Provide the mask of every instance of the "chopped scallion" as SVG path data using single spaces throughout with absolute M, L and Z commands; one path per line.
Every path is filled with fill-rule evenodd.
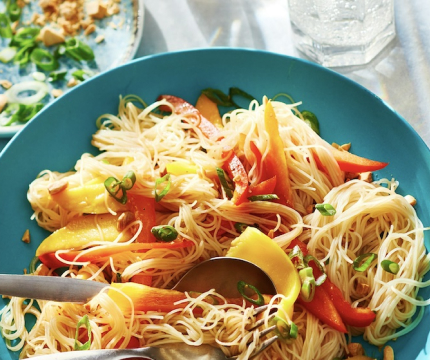
M 309 111 L 305 110 L 301 112 L 301 114 L 303 117 L 304 122 L 309 125 L 314 132 L 318 134 L 320 133 L 319 124 L 318 118 L 317 118 L 315 114 Z
M 240 107 L 232 98 L 239 96 L 251 101 L 255 99 L 255 97 L 236 87 L 230 87 L 228 96 L 222 91 L 217 89 L 209 88 L 202 90 L 202 93 L 207 96 L 207 97 L 218 105 L 226 107 L 234 107 L 238 108 Z
M 20 8 L 16 2 L 10 2 L 8 6 L 7 7 L 7 12 L 9 15 L 10 20 L 13 22 L 17 21 L 20 17 L 22 12 L 21 6 Z
M 362 272 L 368 269 L 372 262 L 376 259 L 378 255 L 375 253 L 367 253 L 359 256 L 354 260 L 353 265 L 353 269 L 357 271 Z
M 173 241 L 178 237 L 178 233 L 176 229 L 172 226 L 168 225 L 158 225 L 160 226 L 156 226 L 152 227 L 151 232 L 155 237 L 157 239 L 165 242 L 169 242 Z
M 53 82 L 65 79 L 65 77 L 67 74 L 67 70 L 60 70 L 62 71 L 51 72 L 49 75 L 48 81 L 51 82 Z
M 336 214 L 336 210 L 335 209 L 332 205 L 328 204 L 316 204 L 315 207 L 321 214 L 323 216 L 332 216 Z
M 267 201 L 279 199 L 278 195 L 274 194 L 265 194 L 263 195 L 256 195 L 248 197 L 248 200 L 252 201 L 250 202 L 257 201 Z
M 134 171 L 128 171 L 124 176 L 122 180 L 120 181 L 114 177 L 110 177 L 105 180 L 104 185 L 109 194 L 116 200 L 122 204 L 126 204 L 128 199 L 126 191 L 131 189 L 134 185 L 136 178 Z
M 274 330 L 276 335 L 282 340 L 296 339 L 298 335 L 298 327 L 292 322 L 289 323 L 285 321 L 285 320 L 278 316 L 274 316 L 274 318 L 270 320 L 270 325 L 276 325 L 275 330 Z
M 386 259 L 381 262 L 381 267 L 386 271 L 393 274 L 397 274 L 399 272 L 400 268 L 399 264 L 390 260 Z
M 156 202 L 157 202 L 161 201 L 163 197 L 167 194 L 170 189 L 171 183 L 170 174 L 166 174 L 166 175 L 160 178 L 156 179 L 155 184 L 155 198 Z M 167 183 L 163 189 L 159 192 L 157 192 L 158 186 L 166 182 L 168 182 Z
M 32 62 L 36 64 L 36 66 L 45 71 L 51 71 L 55 70 L 59 67 L 59 63 L 58 62 L 53 55 L 46 50 L 38 48 L 36 48 L 31 52 L 30 59 Z
M 228 199 L 230 199 L 233 197 L 234 187 L 233 183 L 226 173 L 222 168 L 216 168 L 217 174 L 220 181 L 222 187 Z
M 72 75 L 76 80 L 83 81 L 90 77 L 94 75 L 91 71 L 87 70 L 80 69 L 73 72 Z
M 315 279 L 313 273 L 313 269 L 310 267 L 306 267 L 300 270 L 299 270 L 298 274 L 302 284 L 301 289 L 301 296 L 304 301 L 308 302 L 312 301 L 313 298 L 315 294 L 316 284 Z
M 6 47 L 0 51 L 0 61 L 4 62 L 2 63 L 7 63 L 13 60 L 18 50 L 18 48 L 16 47 Z
M 93 51 L 90 46 L 80 40 L 76 38 L 71 38 L 66 41 L 64 51 L 66 55 L 77 61 L 89 61 L 94 60 L 94 55 Z
M 77 324 L 76 328 L 75 337 L 74 350 L 86 350 L 90 349 L 91 345 L 92 337 L 91 326 L 90 324 L 88 315 L 84 315 L 81 319 Z M 87 342 L 82 345 L 79 345 L 79 339 L 78 341 L 80 327 L 83 325 L 86 327 L 88 336 L 87 334 L 88 339 Z
M 10 20 L 8 16 L 4 13 L 0 13 L 0 37 L 7 38 L 12 38 L 13 34 L 10 24 Z
M 259 306 L 264 305 L 264 298 L 260 291 L 254 286 L 245 282 L 246 281 L 239 281 L 237 284 L 237 288 L 242 297 L 246 300 L 255 305 Z M 253 295 L 257 295 L 257 299 L 253 299 L 245 293 L 249 291 L 253 292 Z

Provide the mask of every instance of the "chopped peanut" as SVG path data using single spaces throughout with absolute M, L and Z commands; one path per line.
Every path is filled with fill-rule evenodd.
M 371 183 L 373 181 L 373 177 L 372 172 L 364 172 L 359 174 L 358 179 L 366 182 Z
M 56 98 L 60 97 L 63 93 L 64 92 L 60 89 L 53 89 L 51 93 L 52 93 L 53 97 Z
M 351 356 L 358 356 L 365 355 L 365 353 L 363 347 L 360 343 L 351 343 L 347 345 L 348 355 Z
M 13 84 L 9 81 L 4 79 L 2 80 L 0 80 L 0 85 L 5 89 L 9 89 L 12 85 Z
M 45 26 L 41 31 L 39 36 L 40 38 L 47 47 L 65 42 L 65 38 L 63 34 L 58 30 L 52 28 L 48 26 Z
M 93 23 L 89 25 L 85 28 L 84 35 L 88 35 L 92 33 L 96 30 L 96 28 L 95 23 L 94 25 Z
M 86 8 L 88 15 L 92 17 L 92 18 L 101 19 L 107 16 L 107 7 L 105 4 L 98 0 L 94 0 L 87 4 Z
M 71 78 L 70 78 L 67 84 L 68 87 L 73 87 L 77 85 L 78 83 L 78 81 L 73 77 Z
M 97 43 L 101 43 L 100 42 L 104 41 L 105 37 L 104 35 L 99 35 L 95 38 L 95 42 Z
M 417 202 L 417 200 L 411 195 L 406 195 L 405 198 L 411 206 L 415 206 Z
M 1 113 L 7 104 L 8 100 L 6 95 L 4 94 L 0 94 L 0 113 Z
M 48 187 L 48 191 L 50 195 L 54 195 L 59 193 L 64 190 L 68 187 L 68 182 L 65 180 L 58 180 L 53 183 Z
M 26 243 L 30 243 L 30 234 L 29 229 L 26 229 L 22 237 L 22 241 Z

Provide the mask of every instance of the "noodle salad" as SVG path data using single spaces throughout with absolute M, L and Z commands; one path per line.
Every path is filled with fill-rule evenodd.
M 396 193 L 398 183 L 393 179 L 372 180 L 372 172 L 384 168 L 388 163 L 363 158 L 349 152 L 349 145 L 329 144 L 320 137 L 317 117 L 311 112 L 298 110 L 299 103 L 285 103 L 276 99 L 251 100 L 248 108 L 237 108 L 220 116 L 219 105 L 236 106 L 232 96 L 206 88 L 194 106 L 177 96 L 163 95 L 149 106 L 135 95 L 121 96 L 117 114 L 104 114 L 97 119 L 98 131 L 92 136 L 92 145 L 101 151 L 98 155 L 83 154 L 70 172 L 62 173 L 46 169 L 30 184 L 27 196 L 38 225 L 52 233 L 38 247 L 31 275 L 69 277 L 111 284 L 85 305 L 13 297 L 0 312 L 0 327 L 7 346 L 24 358 L 59 352 L 93 349 L 156 346 L 172 343 L 209 344 L 221 348 L 226 355 L 248 359 L 260 344 L 259 333 L 274 324 L 278 341 L 258 355 L 256 359 L 368 359 L 358 344 L 352 343 L 352 335 L 362 335 L 365 341 L 384 349 L 384 360 L 393 359 L 392 349 L 386 343 L 413 330 L 421 320 L 424 309 L 430 302 L 419 297 L 418 290 L 430 284 L 423 279 L 430 266 L 424 243 L 424 228 L 414 209 L 415 198 Z M 226 298 L 215 289 L 202 293 L 170 290 L 185 272 L 202 261 L 217 256 L 237 257 L 256 263 L 270 275 L 278 291 L 277 295 L 262 294 L 251 284 L 241 285 L 246 289 L 239 298 Z M 269 305 L 261 317 L 264 323 L 256 330 L 248 331 L 255 321 L 252 309 L 263 304 Z M 25 326 L 25 314 L 31 314 L 37 319 L 29 331 Z M 250 97 L 236 88 L 234 94 Z

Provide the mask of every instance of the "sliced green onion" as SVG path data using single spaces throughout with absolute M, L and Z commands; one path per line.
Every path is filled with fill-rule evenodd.
M 249 225 L 244 223 L 238 222 L 237 221 L 234 225 L 234 227 L 239 233 L 243 233 L 247 227 L 253 227 L 259 229 L 259 228 L 258 224 Z
M 77 322 L 75 337 L 74 350 L 86 350 L 90 349 L 91 345 L 92 337 L 91 326 L 90 324 L 88 315 L 84 315 L 78 323 Z M 86 327 L 88 334 L 88 341 L 82 345 L 79 345 L 78 336 L 79 338 L 79 330 L 82 325 Z
M 386 271 L 393 274 L 397 274 L 399 272 L 400 268 L 399 264 L 390 260 L 383 260 L 381 263 L 381 267 Z
M 255 305 L 259 306 L 264 305 L 264 298 L 259 290 L 254 286 L 245 282 L 246 281 L 239 281 L 237 284 L 237 288 L 242 297 L 246 300 Z M 253 299 L 246 295 L 247 290 L 248 291 L 250 290 L 255 294 L 256 294 L 258 298 L 257 300 Z
M 316 204 L 315 207 L 323 216 L 332 216 L 336 214 L 336 210 L 335 209 L 332 205 L 328 204 Z
M 318 134 L 320 133 L 319 123 L 318 119 L 315 114 L 309 111 L 305 110 L 306 111 L 302 111 L 301 114 L 303 117 L 304 122 L 309 125 L 314 132 Z
M 105 180 L 104 184 L 106 189 L 111 196 L 116 200 L 122 204 L 126 204 L 128 199 L 126 191 L 131 189 L 134 186 L 136 179 L 135 173 L 132 171 L 128 171 L 124 176 L 122 180 L 120 181 L 114 177 L 110 177 Z M 117 195 L 120 194 L 120 196 Z
M 45 83 L 36 81 L 23 81 L 25 82 L 18 83 L 14 85 L 4 93 L 6 94 L 9 103 L 16 103 L 26 105 L 30 105 L 38 102 L 46 96 L 48 92 L 48 87 Z
M 36 256 L 34 256 L 30 262 L 29 267 L 29 273 L 31 274 L 35 273 L 36 269 L 36 266 L 39 260 L 40 259 Z
M 178 233 L 176 229 L 172 226 L 168 225 L 158 225 L 160 226 L 156 226 L 152 227 L 151 232 L 156 238 L 157 239 L 166 242 L 170 242 L 174 240 L 178 237 Z
M 234 187 L 233 183 L 226 173 L 222 168 L 217 167 L 216 170 L 219 179 L 222 187 L 228 199 L 230 199 L 233 197 Z
M 60 70 L 62 71 L 51 72 L 49 75 L 48 81 L 51 82 L 53 82 L 65 79 L 65 78 L 67 74 L 67 70 Z
M 43 72 L 35 71 L 37 72 L 33 72 L 32 75 L 33 79 L 37 81 L 41 81 L 42 82 L 46 80 L 46 76 Z
M 353 269 L 357 271 L 362 272 L 368 269 L 371 264 L 378 256 L 377 254 L 373 253 L 367 253 L 359 256 L 354 260 L 353 265 Z
M 170 189 L 171 184 L 170 175 L 171 174 L 166 174 L 166 175 L 160 178 L 156 179 L 155 184 L 155 198 L 156 202 L 157 202 L 161 201 L 163 197 L 167 194 Z M 158 194 L 157 189 L 160 184 L 161 184 L 165 183 L 166 181 L 167 183 L 163 189 Z
M 270 322 L 270 326 L 276 325 L 276 326 L 274 330 L 279 339 L 283 340 L 296 339 L 298 335 L 298 327 L 292 322 L 289 323 L 285 321 L 285 320 L 278 316 L 274 316 L 274 317 Z
M 22 12 L 22 10 L 18 5 L 16 2 L 10 2 L 8 6 L 7 7 L 7 11 L 9 15 L 10 20 L 13 22 L 17 21 L 20 17 Z
M 65 54 L 72 58 L 73 59 L 79 61 L 90 61 L 94 59 L 95 57 L 93 51 L 90 46 L 86 44 L 80 40 L 76 38 L 71 38 L 66 41 L 65 46 Z
M 28 63 L 30 62 L 30 56 L 32 51 L 34 47 L 31 43 L 30 45 L 22 47 L 18 50 L 14 58 L 14 63 L 20 66 L 20 67 L 24 66 Z
M 313 256 L 311 255 L 306 255 L 304 258 L 304 263 L 308 266 L 310 261 L 312 261 L 315 263 L 322 274 L 322 275 L 318 277 L 315 281 L 316 286 L 320 286 L 326 280 L 327 276 L 327 275 L 325 272 L 325 270 L 320 261 Z
M 223 91 L 216 89 L 210 88 L 202 89 L 202 93 L 207 96 L 207 97 L 218 105 L 226 107 L 234 107 L 238 108 L 240 107 L 233 99 L 233 97 L 239 96 L 247 99 L 251 101 L 255 99 L 255 97 L 236 87 L 230 87 L 228 96 Z
M 304 268 L 308 265 L 305 265 L 303 253 L 299 246 L 297 245 L 293 247 L 289 254 L 289 258 L 293 261 L 294 260 L 295 267 L 299 270 Z
M 80 69 L 73 72 L 72 75 L 75 79 L 80 81 L 84 81 L 88 78 L 94 75 L 94 73 L 88 70 L 87 70 Z M 87 75 L 86 76 L 86 77 L 83 76 Z
M 8 16 L 4 13 L 0 13 L 0 37 L 7 38 L 12 38 L 13 34 L 10 24 L 10 21 Z
M 120 272 L 116 272 L 116 283 L 122 283 L 122 276 Z
M 19 29 L 12 39 L 12 44 L 20 47 L 27 46 L 35 46 L 37 41 L 37 38 L 40 32 L 40 28 L 33 28 L 29 27 L 27 28 L 23 28 Z
M 275 194 L 265 194 L 263 195 L 256 195 L 248 197 L 248 200 L 252 201 L 250 202 L 257 201 L 268 201 L 278 199 L 280 198 Z
M 313 273 L 313 269 L 310 267 L 306 267 L 300 270 L 299 270 L 298 274 L 302 284 L 301 289 L 301 296 L 304 301 L 308 302 L 312 301 L 313 298 L 315 294 L 316 284 L 315 279 Z
M 1 124 L 4 126 L 9 126 L 15 123 L 26 123 L 32 118 L 41 110 L 44 105 L 42 103 L 38 103 L 29 105 L 25 105 L 16 103 L 12 103 L 4 110 L 2 115 L 11 115 L 10 117 L 6 117 L 7 121 Z
M 59 63 L 58 62 L 52 54 L 46 50 L 38 48 L 36 48 L 31 52 L 30 59 L 32 62 L 36 64 L 36 66 L 45 71 L 51 71 L 55 70 L 59 67 Z
M 13 60 L 18 50 L 18 48 L 16 47 L 6 47 L 0 51 L 0 61 L 4 62 L 2 63 L 7 63 Z

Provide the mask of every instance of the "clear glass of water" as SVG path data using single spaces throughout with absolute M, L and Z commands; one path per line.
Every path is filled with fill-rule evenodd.
M 309 58 L 327 67 L 346 66 L 366 64 L 376 56 L 395 36 L 394 7 L 393 0 L 289 0 L 289 12 L 295 46 Z

